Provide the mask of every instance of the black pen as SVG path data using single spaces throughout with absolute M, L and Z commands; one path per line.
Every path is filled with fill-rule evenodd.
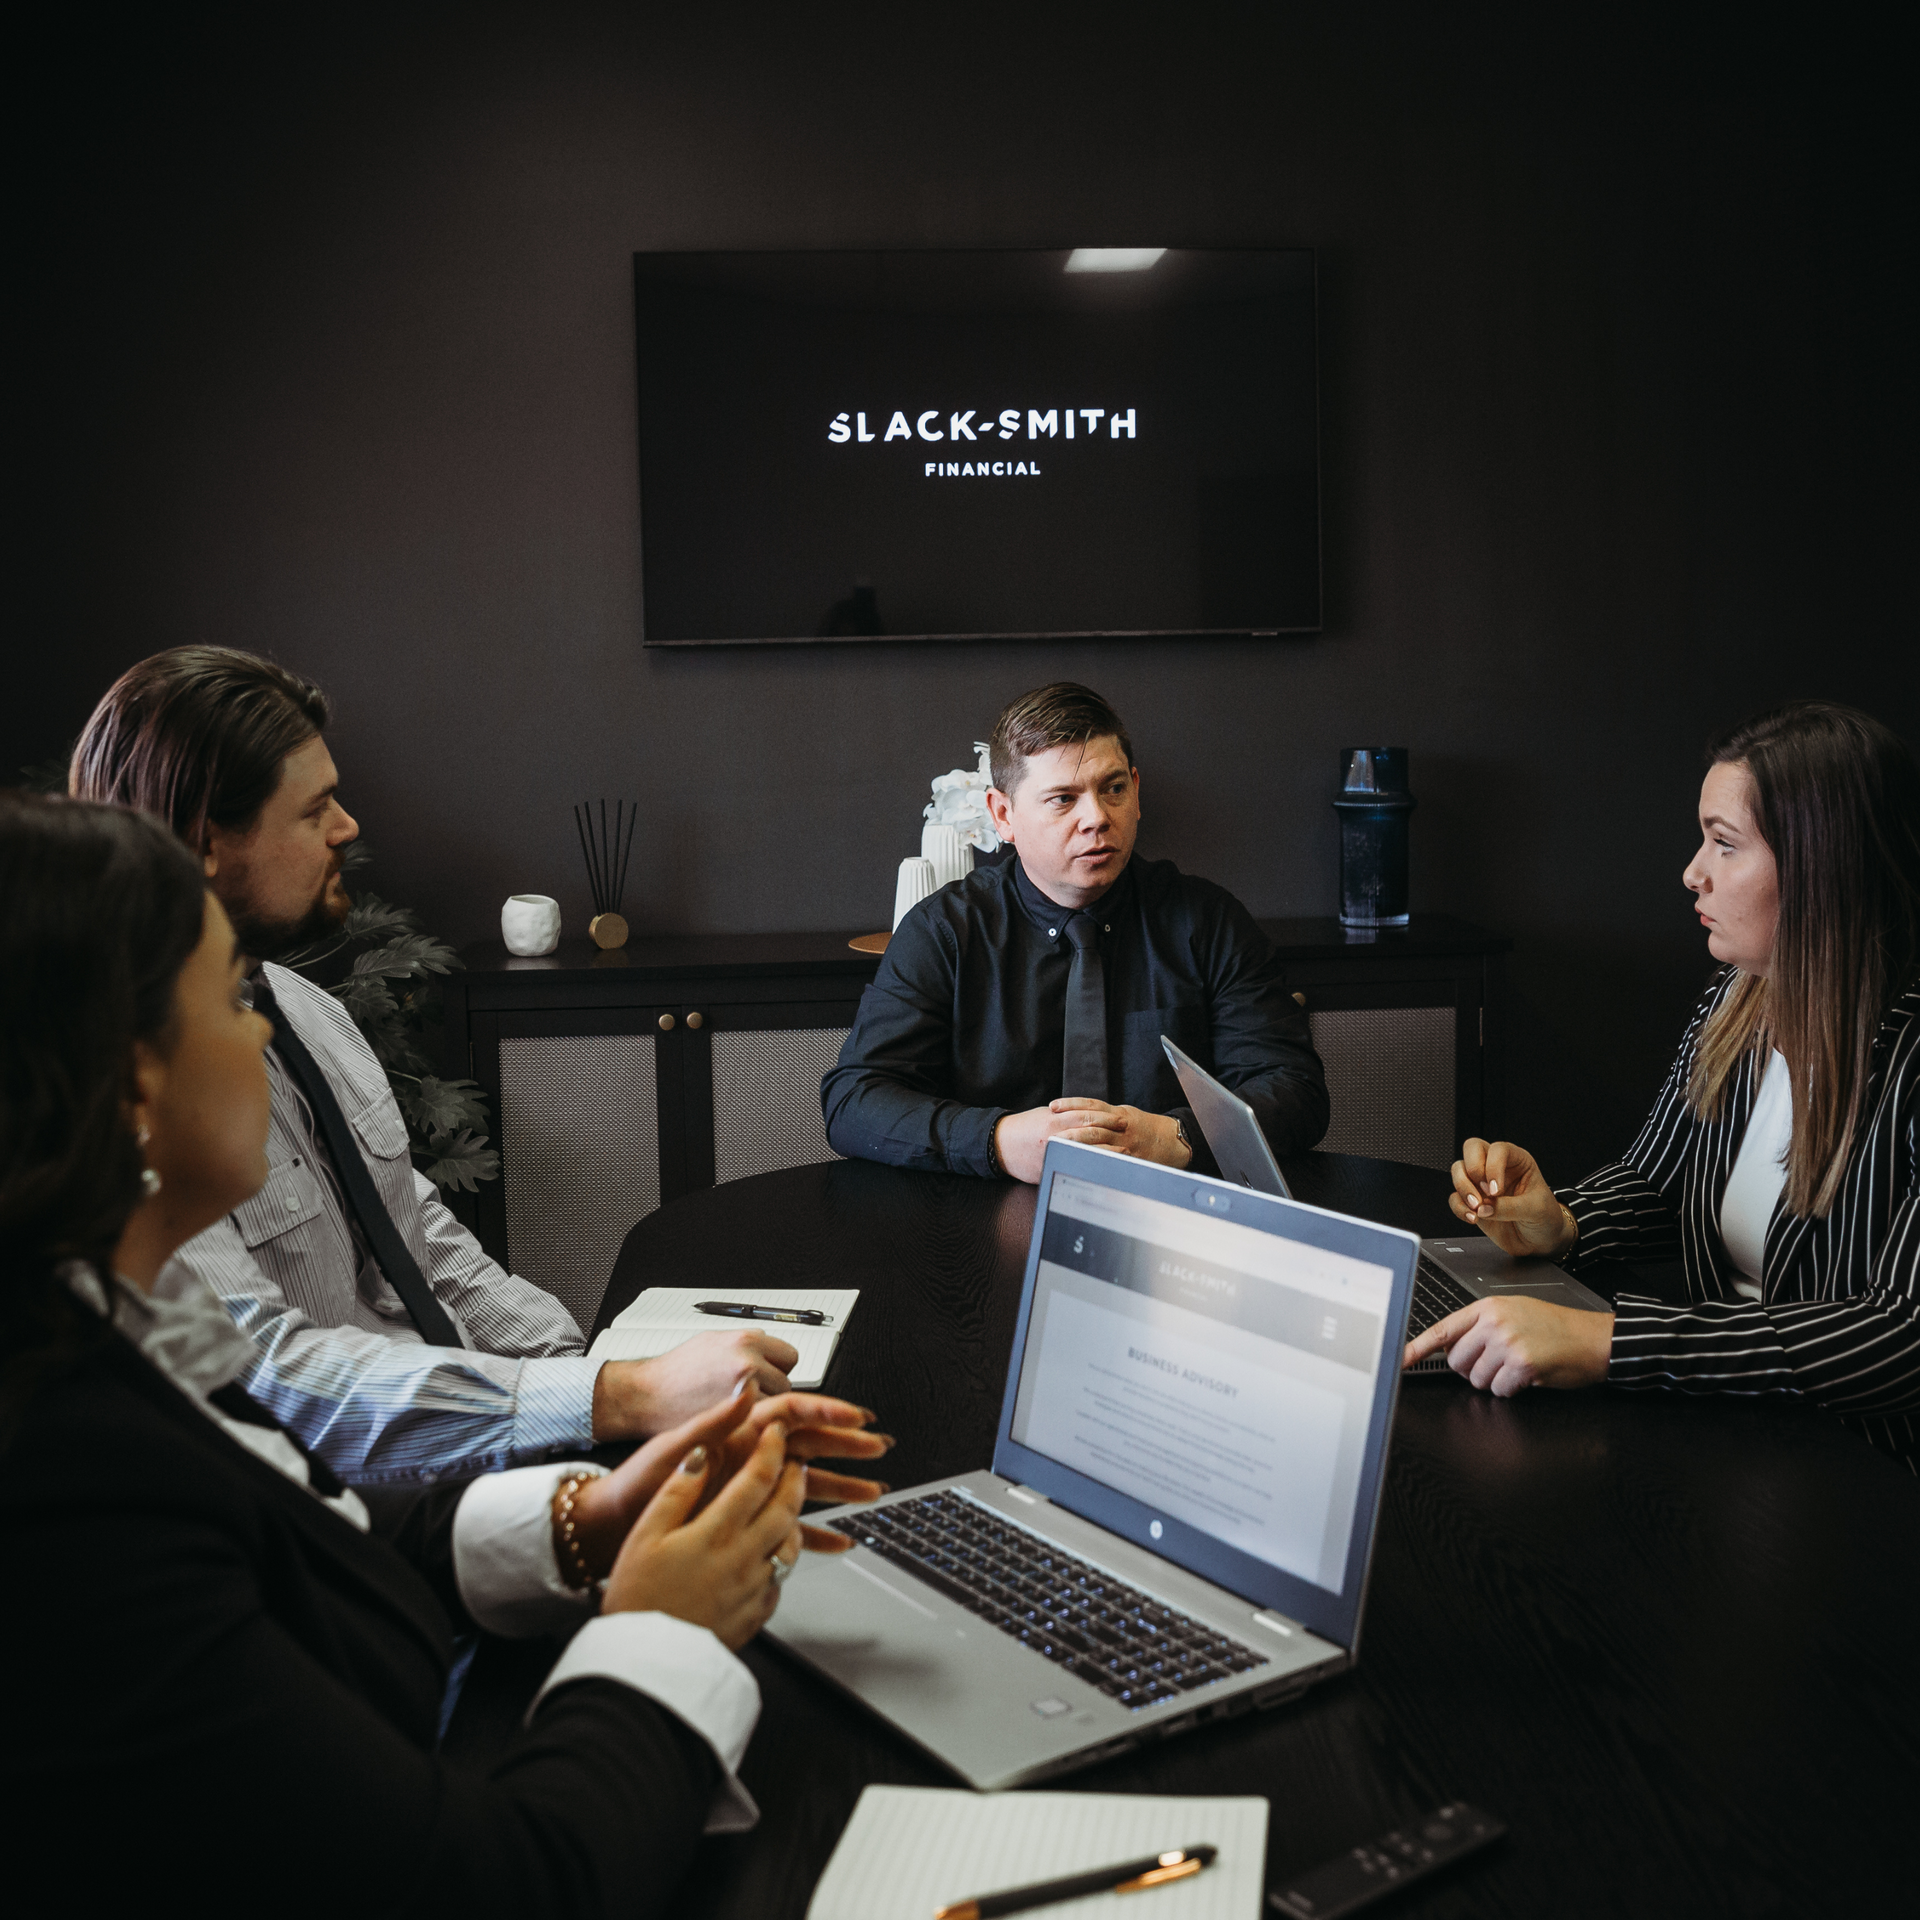
M 701 1301 L 694 1304 L 694 1310 L 709 1315 L 819 1326 L 831 1324 L 831 1317 L 816 1309 L 791 1309 L 723 1301 Z
M 984 1920 L 1103 1891 L 1125 1893 L 1143 1890 L 1193 1876 L 1217 1859 L 1217 1848 L 1209 1844 L 1166 1852 L 1052 1881 L 975 1897 L 938 1908 L 933 1920 Z

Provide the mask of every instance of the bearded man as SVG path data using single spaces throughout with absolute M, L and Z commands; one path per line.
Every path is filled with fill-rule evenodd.
M 489 1259 L 413 1166 L 404 1121 L 381 1064 L 336 999 L 275 961 L 337 928 L 352 905 L 342 883 L 342 856 L 360 830 L 339 799 L 339 776 L 323 736 L 331 706 L 319 688 L 276 664 L 240 651 L 195 645 L 162 652 L 129 669 L 101 700 L 76 748 L 68 780 L 72 794 L 156 813 L 196 852 L 252 963 L 246 989 L 277 1030 L 266 1058 L 272 1093 L 267 1182 L 249 1202 L 180 1249 L 172 1263 L 205 1281 L 261 1353 L 244 1387 L 344 1480 L 357 1484 L 469 1475 L 668 1429 L 752 1379 L 767 1393 L 783 1392 L 797 1355 L 787 1343 L 757 1330 L 706 1333 L 653 1360 L 603 1363 L 586 1358 L 581 1330 L 556 1298 Z

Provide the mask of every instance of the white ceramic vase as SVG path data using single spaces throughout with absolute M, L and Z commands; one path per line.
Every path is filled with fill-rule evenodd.
M 932 863 L 936 886 L 942 886 L 963 877 L 973 870 L 973 852 L 971 846 L 964 842 L 955 827 L 936 821 L 928 821 L 923 829 L 921 856 Z
M 550 897 L 530 894 L 510 896 L 501 909 L 501 929 L 503 942 L 510 953 L 522 957 L 539 957 L 553 952 L 559 942 L 561 923 L 558 902 Z

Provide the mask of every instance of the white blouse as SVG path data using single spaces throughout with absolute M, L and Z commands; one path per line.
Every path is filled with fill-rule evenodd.
M 1781 1051 L 1774 1049 L 1756 1093 L 1750 1119 L 1721 1201 L 1720 1234 L 1739 1276 L 1732 1281 L 1737 1293 L 1756 1301 L 1762 1298 L 1766 1237 L 1785 1180 L 1785 1159 L 1791 1143 L 1793 1116 L 1791 1075 Z

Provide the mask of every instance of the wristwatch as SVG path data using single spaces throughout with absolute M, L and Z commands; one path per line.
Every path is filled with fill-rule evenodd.
M 1196 1156 L 1193 1142 L 1188 1134 L 1183 1121 L 1175 1115 L 1176 1131 L 1179 1141 L 1186 1147 L 1189 1157 L 1189 1166 Z

